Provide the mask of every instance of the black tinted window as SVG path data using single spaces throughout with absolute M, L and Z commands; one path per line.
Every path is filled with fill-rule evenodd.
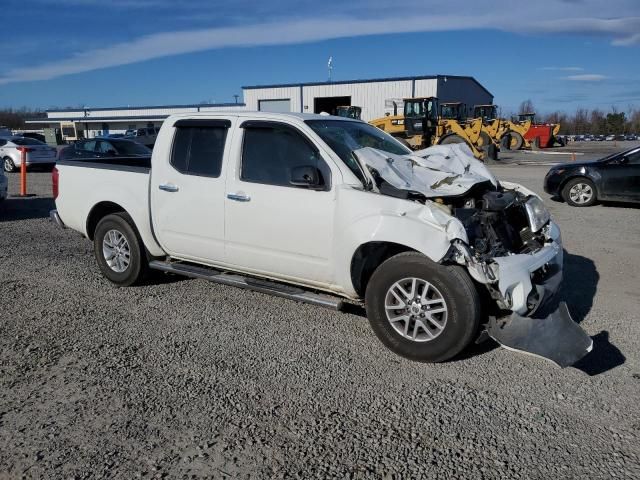
M 323 185 L 328 177 L 328 170 L 324 162 L 320 160 L 319 155 L 303 136 L 291 128 L 285 127 L 256 127 L 245 128 L 242 158 L 241 177 L 243 181 L 283 186 L 290 186 L 292 168 L 306 166 L 312 166 L 320 169 Z
M 174 168 L 183 173 L 206 176 L 216 177 L 220 175 L 227 129 L 223 127 L 178 127 L 175 134 L 171 163 Z
M 631 153 L 629 153 L 625 155 L 628 161 L 628 163 L 633 164 L 640 164 L 640 149 L 636 151 Z
M 14 138 L 12 141 L 14 144 L 22 146 L 35 145 L 45 145 L 45 143 L 40 141 L 36 139 L 26 137 L 22 137 L 20 138 Z

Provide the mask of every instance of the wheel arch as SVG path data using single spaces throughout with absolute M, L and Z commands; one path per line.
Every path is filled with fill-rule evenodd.
M 358 246 L 351 259 L 350 268 L 351 281 L 354 289 L 359 297 L 364 297 L 367 285 L 371 277 L 378 266 L 388 259 L 400 253 L 409 252 L 419 252 L 405 245 L 388 241 L 369 241 Z
M 566 201 L 563 194 L 563 190 L 569 182 L 573 180 L 582 178 L 589 181 L 594 185 L 595 195 L 596 199 L 600 198 L 599 191 L 598 181 L 587 174 L 582 172 L 578 172 L 562 180 L 562 181 L 558 187 L 558 193 L 561 198 Z
M 131 217 L 131 215 L 127 212 L 125 208 L 114 202 L 106 201 L 102 201 L 93 206 L 87 217 L 86 228 L 87 237 L 91 240 L 93 240 L 96 228 L 101 219 L 108 215 L 116 213 L 125 213 Z

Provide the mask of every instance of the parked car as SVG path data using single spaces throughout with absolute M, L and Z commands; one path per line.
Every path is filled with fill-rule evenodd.
M 13 136 L 9 137 L 0 138 L 0 158 L 2 158 L 4 171 L 9 172 L 14 172 L 21 166 L 23 153 L 26 154 L 26 166 L 52 166 L 56 161 L 57 150 L 38 140 L 30 138 Z
M 151 150 L 147 147 L 131 140 L 110 138 L 95 138 L 93 139 L 82 140 L 62 149 L 59 153 L 58 160 L 73 159 L 86 159 L 112 157 L 151 157 Z
M 498 181 L 464 144 L 444 145 L 414 152 L 380 129 L 358 120 L 320 115 L 246 112 L 230 114 L 182 114 L 166 119 L 148 165 L 106 163 L 95 169 L 95 163 L 61 160 L 52 174 L 56 209 L 50 215 L 57 224 L 77 230 L 94 242 L 97 263 L 104 276 L 115 285 L 128 286 L 140 281 L 148 269 L 186 275 L 337 309 L 346 301 L 364 305 L 374 334 L 391 350 L 410 359 L 428 362 L 445 361 L 462 351 L 480 332 L 482 298 L 511 319 L 486 324 L 488 334 L 504 345 L 548 358 L 563 366 L 574 363 L 591 349 L 592 341 L 554 297 L 561 283 L 563 259 L 560 231 L 537 195 L 520 185 Z
M 587 162 L 575 162 L 557 165 L 551 168 L 544 179 L 544 188 L 547 193 L 560 197 L 572 206 L 582 207 L 591 206 L 599 200 L 611 201 L 640 202 L 640 147 L 636 147 L 623 152 L 614 154 L 599 160 Z
M 605 138 L 606 141 L 614 141 L 616 138 L 616 136 L 614 135 L 607 135 Z
M 155 143 L 157 136 L 157 132 L 156 128 L 152 127 L 148 127 L 146 128 L 140 128 L 136 130 L 126 130 L 124 138 L 135 141 L 150 148 L 152 148 Z
M 627 134 L 625 138 L 626 141 L 634 141 L 638 139 L 638 137 L 636 135 L 632 134 Z
M 8 180 L 2 169 L 0 169 L 0 201 L 5 200 L 7 196 L 8 188 Z

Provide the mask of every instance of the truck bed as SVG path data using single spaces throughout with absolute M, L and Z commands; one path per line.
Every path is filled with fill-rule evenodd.
M 92 237 L 92 232 L 87 231 L 93 208 L 110 208 L 115 204 L 131 216 L 145 245 L 152 254 L 163 255 L 162 251 L 154 239 L 150 223 L 149 194 L 149 183 L 151 168 L 151 157 L 118 157 L 117 158 L 66 160 L 59 161 L 56 166 L 59 178 L 59 192 L 56 202 L 58 213 L 62 221 L 66 226 L 81 232 L 88 237 Z

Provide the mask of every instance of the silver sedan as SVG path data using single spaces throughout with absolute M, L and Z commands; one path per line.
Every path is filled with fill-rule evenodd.
M 18 170 L 21 166 L 23 153 L 26 156 L 26 166 L 41 165 L 53 165 L 56 160 L 57 150 L 36 139 L 25 137 L 2 137 L 0 140 L 0 157 L 2 160 L 4 171 L 11 172 Z

